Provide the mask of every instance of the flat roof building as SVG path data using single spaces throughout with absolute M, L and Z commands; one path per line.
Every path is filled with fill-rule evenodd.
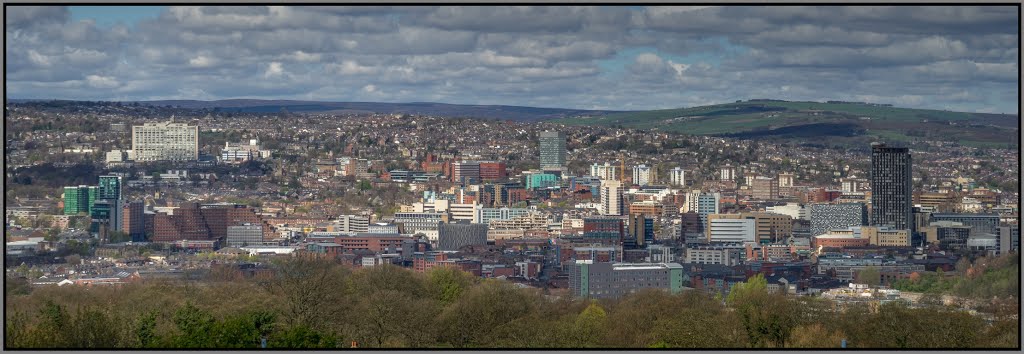
M 132 127 L 132 150 L 135 156 L 135 161 L 198 161 L 198 126 L 194 126 L 183 123 L 176 123 L 172 121 L 167 122 L 149 123 Z
M 677 263 L 598 263 L 588 260 L 581 260 L 569 267 L 569 276 L 571 293 L 575 296 L 593 298 L 618 298 L 640 290 L 649 288 L 666 290 L 674 294 L 684 290 L 683 281 L 683 266 Z

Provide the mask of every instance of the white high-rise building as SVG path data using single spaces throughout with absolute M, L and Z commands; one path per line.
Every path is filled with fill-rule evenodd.
M 614 180 L 602 180 L 600 195 L 602 200 L 601 215 L 623 215 L 623 190 L 621 182 Z
M 683 209 L 682 213 L 691 212 L 697 212 L 698 208 L 698 199 L 701 194 L 701 190 L 693 190 L 687 195 L 686 202 Z
M 736 168 L 730 165 L 726 165 L 720 169 L 720 179 L 723 181 L 735 181 L 736 177 Z
M 709 242 L 739 243 L 756 242 L 756 221 L 753 219 L 714 219 L 710 221 L 709 230 Z
M 198 160 L 198 126 L 191 126 L 184 123 L 169 122 L 146 123 L 141 126 L 132 126 L 132 147 L 135 161 L 193 161 Z
M 634 166 L 632 171 L 633 175 L 633 183 L 637 185 L 644 186 L 651 184 L 652 180 L 651 167 L 642 164 L 638 166 Z
M 670 172 L 670 180 L 671 184 L 679 186 L 686 186 L 685 174 L 685 170 L 680 167 L 674 167 Z
M 747 186 L 751 186 L 753 185 L 753 181 L 758 177 L 756 173 L 748 172 L 744 174 L 744 184 Z
M 602 180 L 618 180 L 617 173 L 618 166 L 611 165 L 609 162 L 605 162 L 603 166 L 595 163 L 591 166 L 591 171 L 590 175 L 597 177 Z
M 794 186 L 794 173 L 779 173 L 778 178 L 779 188 L 788 188 Z
M 334 222 L 336 230 L 334 231 L 353 233 L 368 232 L 369 228 L 370 220 L 369 216 L 357 215 L 342 215 Z

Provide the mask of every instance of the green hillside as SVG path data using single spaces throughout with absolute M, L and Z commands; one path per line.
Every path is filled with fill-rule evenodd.
M 916 139 L 955 141 L 967 145 L 993 147 L 1008 147 L 1019 143 L 1014 137 L 1018 137 L 1019 120 L 1017 115 L 971 113 L 936 110 L 903 108 L 863 103 L 845 102 L 792 102 L 769 100 L 753 100 L 742 102 L 687 108 L 617 113 L 586 118 L 569 118 L 552 121 L 569 125 L 595 125 L 657 130 L 702 135 L 719 135 L 746 138 L 803 138 L 815 136 L 836 136 L 841 141 L 845 138 L 877 138 L 910 142 Z

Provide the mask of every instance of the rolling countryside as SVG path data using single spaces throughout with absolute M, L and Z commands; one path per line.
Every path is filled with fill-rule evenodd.
M 551 121 L 569 125 L 592 125 L 657 130 L 690 134 L 750 138 L 776 139 L 805 138 L 811 136 L 828 136 L 833 143 L 859 142 L 865 139 L 877 139 L 910 143 L 919 139 L 948 141 L 976 147 L 1004 148 L 1019 146 L 1019 117 L 1015 115 L 956 112 L 937 110 L 902 108 L 876 104 L 853 102 L 797 102 L 773 100 L 752 100 L 732 103 L 686 108 L 617 113 L 592 117 L 576 117 Z

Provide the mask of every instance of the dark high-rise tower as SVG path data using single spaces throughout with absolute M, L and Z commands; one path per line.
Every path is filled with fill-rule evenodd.
M 908 148 L 888 147 L 880 143 L 872 143 L 871 185 L 872 201 L 871 224 L 875 226 L 887 226 L 897 229 L 913 230 L 912 197 L 912 177 L 911 173 L 912 159 Z
M 555 131 L 543 131 L 539 135 L 540 165 L 541 169 L 560 169 L 566 167 L 566 136 L 564 133 Z

